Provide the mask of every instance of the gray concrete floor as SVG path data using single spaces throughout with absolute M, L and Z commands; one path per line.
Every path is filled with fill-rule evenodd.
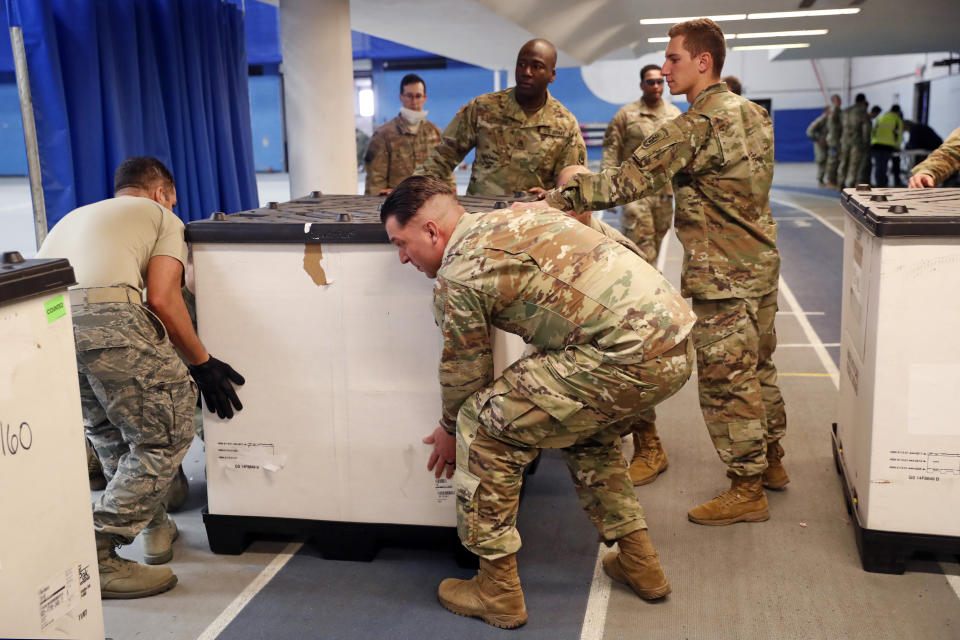
M 600 578 L 591 591 L 590 610 L 601 615 L 586 625 L 556 636 L 576 638 L 702 638 L 706 639 L 821 638 L 853 639 L 960 638 L 960 570 L 954 557 L 914 560 L 902 576 L 871 574 L 862 570 L 831 454 L 829 432 L 836 415 L 837 390 L 802 328 L 800 314 L 818 312 L 838 318 L 839 308 L 812 308 L 804 301 L 816 299 L 797 292 L 799 308 L 791 306 L 782 291 L 777 327 L 781 346 L 775 357 L 788 410 L 787 467 L 793 480 L 784 492 L 770 492 L 771 521 L 722 527 L 702 527 L 688 523 L 685 511 L 721 491 L 726 482 L 697 408 L 695 380 L 658 409 L 660 431 L 670 458 L 670 469 L 655 483 L 637 489 L 674 592 L 659 603 L 641 602 L 629 591 Z M 267 581 L 263 569 L 292 552 L 283 542 L 256 542 L 241 556 L 216 556 L 209 551 L 200 513 L 205 497 L 202 444 L 196 440 L 184 463 L 191 482 L 191 495 L 184 511 L 174 516 L 182 532 L 171 564 L 181 583 L 167 594 L 142 600 L 103 603 L 108 638 L 252 638 L 234 628 L 216 635 L 242 606 L 236 599 L 254 583 Z M 814 244 L 814 252 L 836 252 L 843 220 L 836 193 L 816 189 L 813 165 L 777 165 L 772 198 L 784 241 Z M 32 225 L 25 179 L 0 179 L 0 245 L 32 255 Z M 783 279 L 792 292 L 814 289 L 825 276 L 812 264 L 784 264 Z M 351 588 L 349 584 L 328 585 L 321 581 L 297 585 L 311 592 L 322 615 L 377 616 L 377 610 L 324 612 L 324 603 L 333 592 Z M 260 175 L 262 201 L 289 199 L 284 174 Z M 292 610 L 273 634 L 254 637 L 321 636 L 297 625 L 301 615 Z M 663 270 L 674 283 L 679 281 L 680 256 L 678 243 L 670 233 Z M 136 560 L 143 557 L 137 542 L 123 553 Z M 531 626 L 551 613 L 547 611 L 531 611 Z M 500 633 L 478 623 L 478 637 Z M 582 519 L 581 513 L 557 514 L 559 527 L 565 518 Z M 282 612 L 283 601 L 258 602 Z M 390 620 L 383 620 L 384 637 L 389 637 Z M 436 617 L 451 616 L 436 605 Z M 610 593 L 605 605 L 601 594 Z

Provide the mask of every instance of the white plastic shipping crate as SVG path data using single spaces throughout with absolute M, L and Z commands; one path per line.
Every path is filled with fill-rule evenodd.
M 376 213 L 382 198 L 358 196 L 317 196 L 190 224 L 186 230 L 193 250 L 199 334 L 209 351 L 244 375 L 247 383 L 237 390 L 245 408 L 229 421 L 204 412 L 208 501 L 205 520 L 212 550 L 236 554 L 244 548 L 246 534 L 255 531 L 306 533 L 318 538 L 346 537 L 341 549 L 328 555 L 365 556 L 374 553 L 375 537 L 406 531 L 420 537 L 426 528 L 442 527 L 454 540 L 455 512 L 452 484 L 446 479 L 437 480 L 425 469 L 431 448 L 420 441 L 438 425 L 440 399 L 437 371 L 441 339 L 431 313 L 432 282 L 408 265 L 401 265 Z M 464 198 L 472 210 L 496 207 L 493 199 Z M 511 362 L 523 349 L 513 344 Z
M 903 573 L 905 560 L 917 549 L 960 549 L 960 419 L 955 406 L 960 390 L 960 189 L 865 189 L 844 191 L 842 202 L 847 215 L 845 221 L 839 416 L 834 436 L 838 465 L 844 474 L 847 496 L 856 522 L 858 543 L 865 570 Z
M 6 253 L 0 266 L 0 470 L 3 493 L 0 523 L 0 638 L 69 638 L 77 640 L 104 640 L 104 629 L 72 326 L 67 286 L 75 284 L 73 270 L 66 260 L 24 260 L 16 253 Z

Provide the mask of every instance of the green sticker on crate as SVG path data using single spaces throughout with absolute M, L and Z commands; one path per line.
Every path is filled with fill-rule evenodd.
M 65 316 L 66 312 L 65 308 L 63 295 L 62 294 L 44 302 L 44 306 L 48 323 L 51 323 Z

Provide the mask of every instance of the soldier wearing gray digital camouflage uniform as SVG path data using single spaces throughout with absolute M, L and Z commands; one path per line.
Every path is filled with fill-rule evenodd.
M 102 598 L 139 598 L 171 589 L 178 580 L 169 568 L 148 566 L 116 556 L 115 549 L 142 535 L 147 565 L 162 564 L 172 559 L 172 544 L 178 535 L 177 527 L 164 510 L 163 500 L 194 435 L 194 416 L 198 384 L 209 409 L 226 419 L 242 407 L 231 384 L 242 384 L 244 379 L 228 365 L 210 356 L 194 331 L 180 291 L 187 257 L 183 222 L 170 210 L 177 204 L 173 178 L 164 165 L 154 158 L 136 157 L 124 161 L 115 173 L 115 197 L 71 211 L 56 224 L 37 253 L 39 257 L 69 259 L 79 285 L 70 290 L 84 428 L 102 464 L 108 485 L 93 509 Z M 171 341 L 190 363 L 189 370 L 171 347 Z M 147 286 L 146 306 L 141 291 Z
M 830 113 L 830 107 L 825 107 L 823 113 L 814 120 L 811 123 L 806 130 L 806 136 L 814 143 L 815 158 L 815 162 L 817 169 L 817 177 L 818 185 L 825 186 L 824 178 L 826 173 L 826 166 L 828 154 L 827 139 L 826 141 L 827 134 L 828 120 Z
M 719 79 L 726 48 L 722 32 L 714 21 L 703 19 L 674 25 L 663 71 L 673 94 L 686 93 L 691 108 L 647 139 L 622 166 L 598 174 L 578 175 L 563 188 L 547 193 L 546 202 L 559 209 L 579 211 L 609 207 L 655 192 L 671 178 L 677 199 L 675 223 L 683 249 L 682 294 L 692 297 L 697 323 L 692 333 L 697 349 L 700 404 L 712 441 L 732 478 L 731 489 L 688 512 L 691 522 L 716 525 L 769 519 L 769 510 L 763 487 L 782 488 L 789 480 L 780 460 L 786 417 L 771 356 L 777 342 L 774 328 L 780 259 L 776 246 L 776 225 L 768 207 L 773 168 L 773 130 L 766 110 L 728 91 Z
M 559 211 L 546 208 L 466 214 L 450 188 L 437 178 L 412 176 L 385 200 L 380 215 L 400 258 L 435 280 L 433 310 L 443 338 L 439 372 L 442 400 L 440 424 L 429 439 L 435 446 L 427 466 L 438 474 L 455 469 L 458 532 L 464 545 L 480 557 L 480 573 L 469 581 L 445 579 L 437 590 L 441 603 L 451 611 L 506 628 L 520 626 L 527 618 L 515 555 L 521 544 L 515 524 L 524 469 L 545 447 L 562 450 L 581 503 L 604 541 L 618 541 L 620 551 L 604 558 L 605 571 L 646 599 L 661 598 L 671 591 L 650 538 L 619 448 L 620 425 L 679 390 L 690 374 L 693 351 L 687 336 L 696 319 L 678 292 L 638 255 Z M 520 335 L 538 351 L 517 361 L 495 379 L 490 338 L 491 326 Z
M 622 107 L 611 120 L 606 130 L 603 143 L 602 170 L 618 166 L 628 159 L 642 142 L 660 128 L 663 123 L 682 114 L 676 106 L 662 99 L 664 81 L 659 66 L 650 64 L 640 69 L 642 97 L 636 101 Z M 625 235 L 639 246 L 651 264 L 655 264 L 662 241 L 671 225 L 673 214 L 673 194 L 669 184 L 659 192 L 622 206 L 621 226 Z
M 516 87 L 479 96 L 462 108 L 444 130 L 442 143 L 434 149 L 427 161 L 415 171 L 413 175 L 432 175 L 443 179 L 456 168 L 471 149 L 476 150 L 467 193 L 481 195 L 511 194 L 538 187 L 547 189 L 555 187 L 555 177 L 564 166 L 586 163 L 586 149 L 576 118 L 558 101 L 549 94 L 547 87 L 555 78 L 556 50 L 547 40 L 537 39 L 526 43 L 519 52 L 515 71 Z

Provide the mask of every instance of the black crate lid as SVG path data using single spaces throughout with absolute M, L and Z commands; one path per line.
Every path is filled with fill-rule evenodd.
M 898 188 L 870 188 L 862 187 L 844 189 L 841 199 L 844 210 L 877 237 L 915 237 L 960 236 L 960 188 L 932 188 L 920 189 Z
M 0 304 L 3 304 L 30 297 L 61 290 L 76 284 L 73 268 L 66 259 L 34 259 L 24 260 L 18 252 L 5 252 L 0 263 Z
M 186 240 L 192 243 L 389 243 L 388 237 L 380 221 L 379 209 L 386 196 L 340 195 L 325 195 L 315 192 L 309 196 L 282 203 L 271 203 L 266 207 L 228 214 L 216 213 L 208 220 L 193 221 L 186 225 Z M 527 194 L 519 193 L 512 196 L 458 196 L 459 203 L 469 212 L 486 211 L 509 206 L 513 201 L 533 199 Z

